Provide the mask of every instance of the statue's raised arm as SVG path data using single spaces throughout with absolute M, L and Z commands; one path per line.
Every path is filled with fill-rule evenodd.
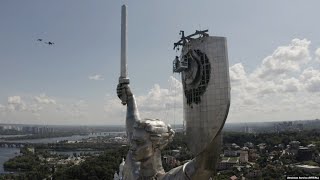
M 130 88 L 129 84 L 125 83 L 119 83 L 117 87 L 117 94 L 120 99 L 123 102 L 121 103 L 127 106 L 126 121 L 126 130 L 128 138 L 129 143 L 131 142 L 134 125 L 136 121 L 140 120 L 140 117 L 137 105 L 135 99 L 135 98 Z
M 134 126 L 140 118 L 138 109 L 136 103 L 135 98 L 130 88 L 129 84 L 130 82 L 128 77 L 127 68 L 127 16 L 126 5 L 123 5 L 121 9 L 121 51 L 120 72 L 119 83 L 117 87 L 117 94 L 120 99 L 122 104 L 127 106 L 126 121 L 126 132 L 129 146 L 132 142 L 134 129 Z M 119 172 L 120 179 L 134 180 L 138 178 L 139 176 L 140 162 L 133 160 L 132 150 L 129 150 L 126 157 L 125 163 L 123 168 L 123 172 Z

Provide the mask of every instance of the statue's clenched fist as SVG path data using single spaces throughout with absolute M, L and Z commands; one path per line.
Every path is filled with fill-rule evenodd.
M 124 83 L 119 83 L 117 87 L 117 94 L 120 99 L 121 100 L 123 105 L 126 105 L 127 104 L 127 100 L 131 97 L 132 97 L 132 93 L 128 84 Z

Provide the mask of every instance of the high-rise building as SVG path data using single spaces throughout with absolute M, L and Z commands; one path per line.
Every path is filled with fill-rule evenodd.
M 248 161 L 248 151 L 246 150 L 241 150 L 240 153 L 240 158 L 239 159 L 240 163 L 247 163 Z

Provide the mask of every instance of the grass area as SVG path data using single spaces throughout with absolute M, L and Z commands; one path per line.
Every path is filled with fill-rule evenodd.
M 222 157 L 222 161 L 229 162 L 235 162 L 239 161 L 239 157 Z

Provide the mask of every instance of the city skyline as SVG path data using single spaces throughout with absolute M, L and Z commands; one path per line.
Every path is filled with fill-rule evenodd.
M 172 50 L 174 44 L 179 38 L 178 32 L 183 29 L 188 35 L 199 29 L 209 29 L 209 35 L 227 37 L 228 44 L 231 86 L 231 105 L 227 122 L 278 121 L 319 118 L 320 100 L 320 39 L 318 35 L 320 26 L 314 22 L 319 13 L 316 8 L 320 3 L 316 1 L 301 2 L 283 1 L 271 1 L 259 3 L 251 0 L 237 2 L 232 1 L 220 2 L 205 1 L 198 3 L 191 1 L 164 1 L 160 3 L 156 1 L 126 2 L 128 9 L 128 72 L 133 91 L 136 96 L 142 118 L 158 118 L 172 124 L 182 124 L 182 96 L 180 78 L 178 74 L 172 74 L 172 60 L 178 53 Z M 86 125 L 90 124 L 121 125 L 125 122 L 125 109 L 116 95 L 116 88 L 120 72 L 120 13 L 122 2 L 107 2 L 65 1 L 46 2 L 33 0 L 26 2 L 0 2 L 0 19 L 3 23 L 0 35 L 0 123 L 41 124 L 73 124 Z M 45 42 L 55 42 L 51 46 Z

